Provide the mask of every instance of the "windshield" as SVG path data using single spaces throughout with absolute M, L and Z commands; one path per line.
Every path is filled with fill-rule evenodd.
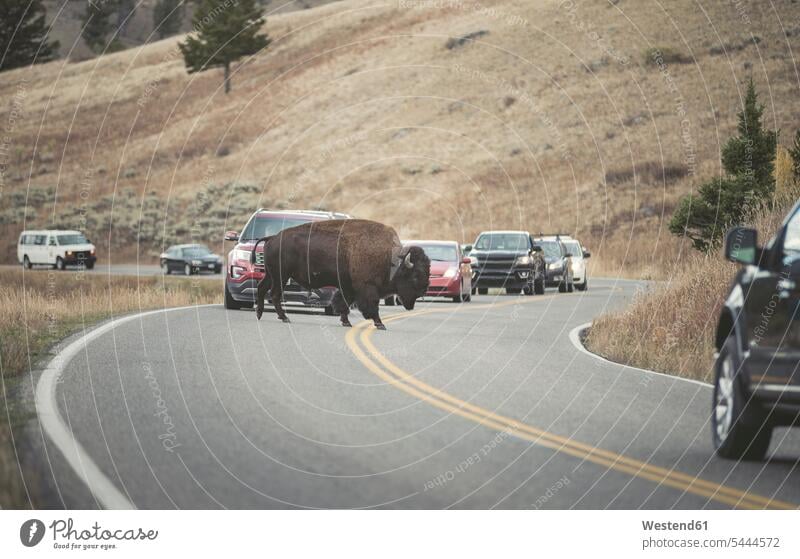
M 197 246 L 185 247 L 183 250 L 183 255 L 190 257 L 199 257 L 206 256 L 212 254 L 209 248 L 203 245 L 199 245 Z
M 560 244 L 555 241 L 538 241 L 537 243 L 543 250 L 545 258 L 551 258 L 556 259 L 561 258 L 562 254 Z
M 87 244 L 88 241 L 83 234 L 68 234 L 64 235 L 57 235 L 59 245 L 68 245 Z
M 572 254 L 573 258 L 582 258 L 582 250 L 579 243 L 576 241 L 571 241 L 567 242 L 564 242 L 565 247 L 567 252 Z
M 241 235 L 241 240 L 252 240 L 274 235 L 287 228 L 307 223 L 313 220 L 307 218 L 287 217 L 258 217 L 249 221 Z
M 455 262 L 457 259 L 457 254 L 455 246 L 449 245 L 426 245 L 419 245 L 430 259 L 430 260 L 435 261 Z
M 477 241 L 474 248 L 478 250 L 495 250 L 518 251 L 526 251 L 529 247 L 529 241 L 527 235 L 516 233 L 493 233 L 481 235 Z

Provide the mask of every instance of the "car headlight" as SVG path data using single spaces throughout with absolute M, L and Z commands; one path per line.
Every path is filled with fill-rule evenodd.
M 470 265 L 473 267 L 477 267 L 479 266 L 479 262 L 477 258 L 478 257 L 470 256 L 469 257 L 470 261 Z
M 515 262 L 516 267 L 517 266 L 527 266 L 531 264 L 532 260 L 530 256 L 528 255 L 524 255 L 519 257 L 518 257 Z
M 458 268 L 456 267 L 450 267 L 444 272 L 443 277 L 447 278 L 451 278 L 455 277 L 458 273 Z
M 244 260 L 249 261 L 250 259 L 251 251 L 239 249 L 235 249 L 233 252 L 233 260 Z
M 560 261 L 559 262 L 555 262 L 548 264 L 548 270 L 558 270 L 562 269 L 563 265 Z

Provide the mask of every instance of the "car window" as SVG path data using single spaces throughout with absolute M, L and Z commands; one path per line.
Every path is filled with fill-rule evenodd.
M 197 246 L 187 247 L 183 249 L 183 255 L 186 257 L 202 257 L 211 254 L 211 250 L 207 247 L 200 245 Z
M 537 244 L 542 247 L 542 249 L 546 258 L 561 258 L 562 256 L 561 246 L 559 242 L 555 241 L 538 241 Z
M 287 228 L 307 223 L 313 220 L 307 218 L 289 217 L 256 217 L 248 222 L 241 236 L 241 240 L 252 240 L 274 235 Z
M 525 250 L 529 248 L 529 239 L 527 235 L 515 233 L 491 233 L 480 236 L 475 244 L 474 248 L 478 250 L 496 250 L 519 251 Z
M 427 245 L 423 244 L 419 245 L 424 251 L 429 258 L 433 261 L 455 262 L 458 260 L 456 248 L 455 246 L 443 245 Z
M 582 249 L 580 245 L 577 241 L 568 241 L 564 243 L 567 252 L 572 253 L 573 257 L 580 258 L 582 257 Z
M 34 244 L 38 246 L 44 246 L 46 241 L 46 235 L 36 235 L 35 237 Z
M 789 220 L 786 226 L 783 247 L 784 253 L 793 255 L 800 254 L 800 211 L 797 211 Z
M 57 246 L 56 237 L 57 236 L 50 235 L 48 239 L 48 245 L 51 246 Z
M 68 234 L 64 235 L 58 235 L 58 241 L 60 245 L 69 245 L 86 244 L 89 242 L 83 234 Z

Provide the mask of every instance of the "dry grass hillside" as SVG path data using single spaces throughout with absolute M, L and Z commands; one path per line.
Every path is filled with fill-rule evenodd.
M 752 3 L 629 0 L 452 2 L 347 0 L 268 18 L 266 29 L 274 40 L 269 49 L 236 67 L 231 95 L 224 95 L 219 71 L 187 76 L 174 38 L 77 64 L 59 62 L 6 73 L 0 83 L 0 126 L 11 128 L 2 193 L 0 224 L 3 259 L 11 261 L 16 237 L 24 226 L 55 224 L 83 225 L 102 244 L 112 240 L 115 259 L 150 258 L 162 242 L 195 236 L 218 244 L 224 230 L 240 228 L 243 218 L 256 207 L 322 207 L 385 221 L 408 237 L 440 237 L 471 241 L 481 229 L 504 228 L 569 231 L 580 236 L 593 251 L 596 270 L 660 274 L 678 254 L 680 247 L 665 227 L 678 197 L 702 180 L 720 172 L 719 151 L 734 130 L 746 77 L 753 76 L 766 108 L 766 125 L 784 130 L 785 143 L 800 123 L 800 106 L 797 102 L 798 71 L 792 53 L 800 49 L 800 3 L 776 2 L 756 8 Z

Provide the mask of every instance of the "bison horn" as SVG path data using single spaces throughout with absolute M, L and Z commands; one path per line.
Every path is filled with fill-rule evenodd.
M 413 268 L 413 264 L 411 260 L 411 255 L 409 250 L 406 255 L 403 261 L 405 267 L 408 268 Z

